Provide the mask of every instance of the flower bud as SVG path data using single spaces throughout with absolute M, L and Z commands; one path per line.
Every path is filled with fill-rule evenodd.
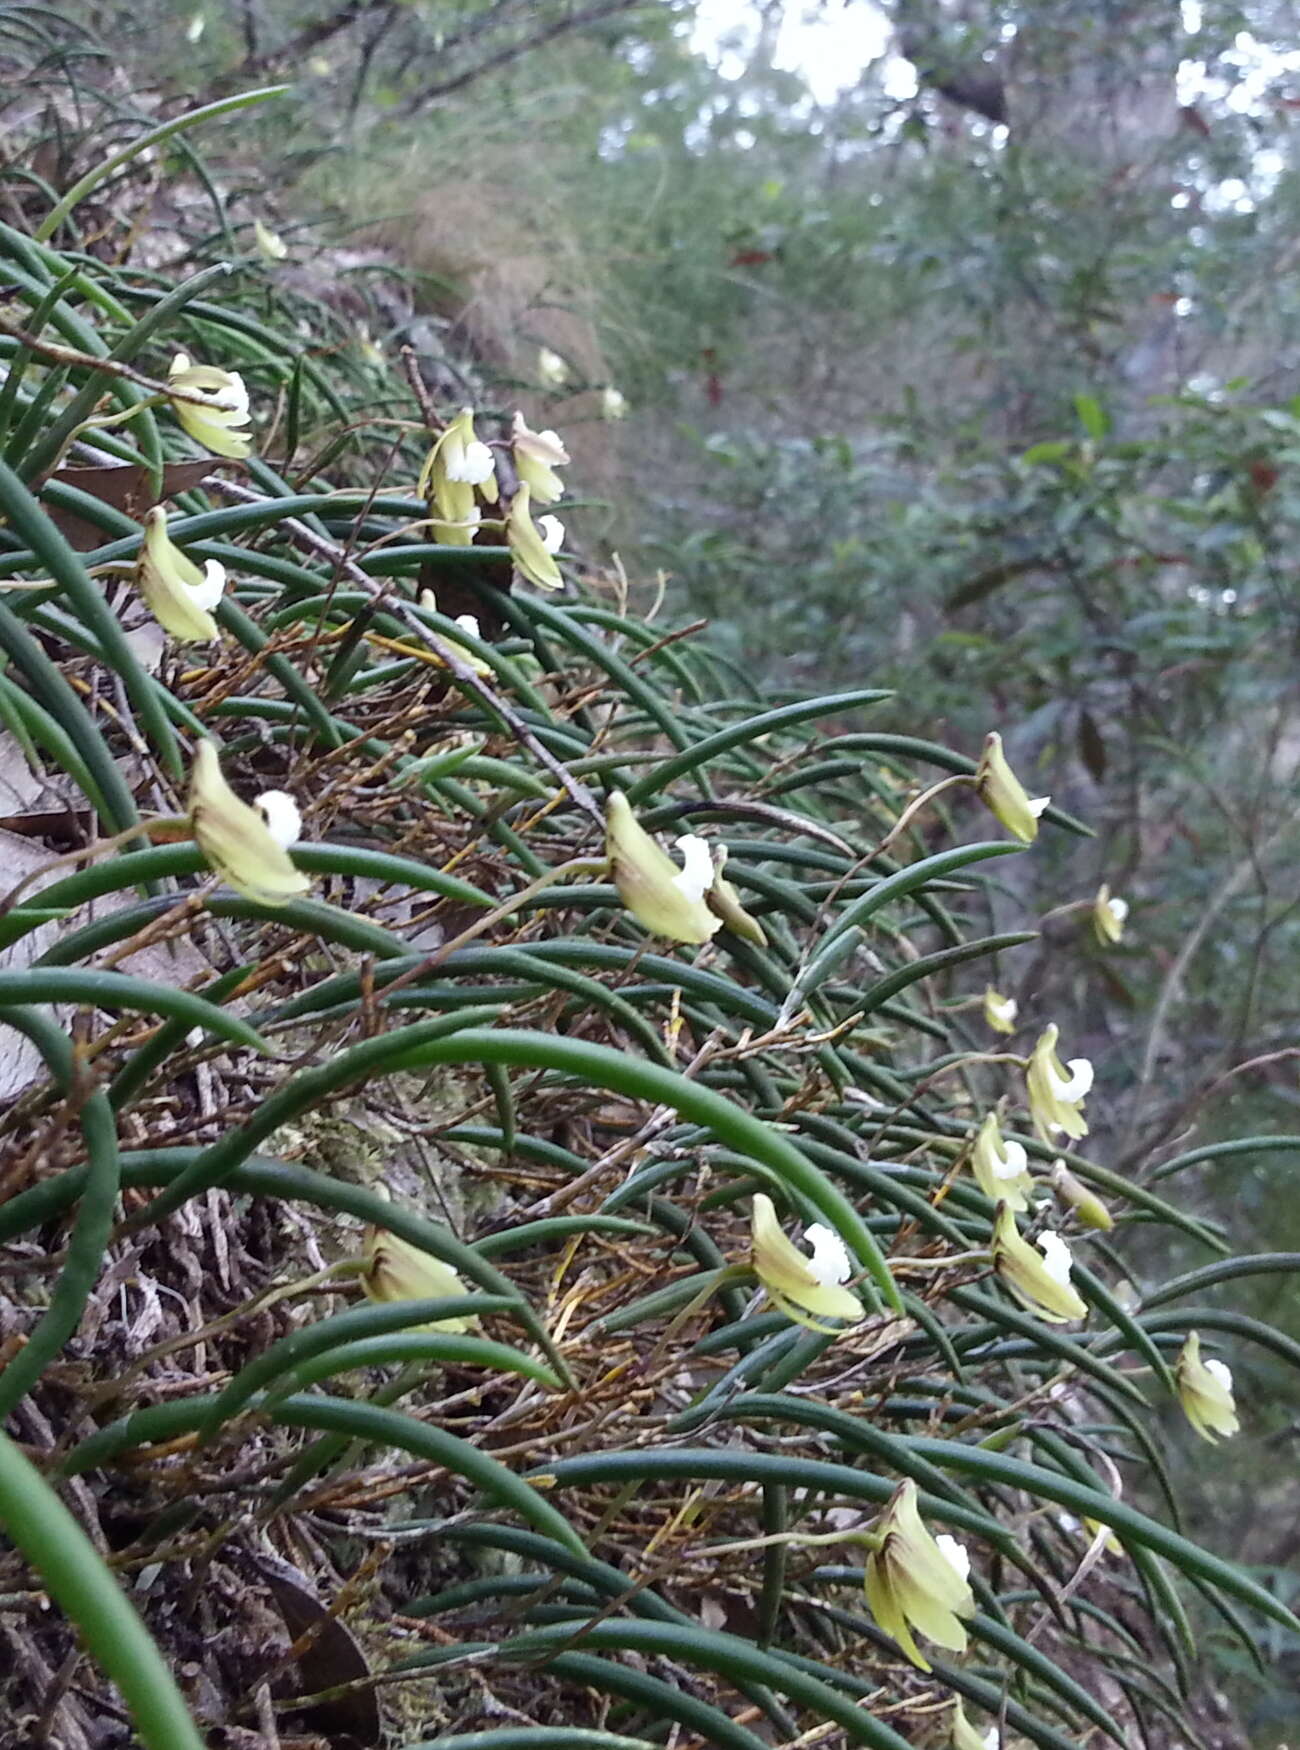
M 882 1545 L 868 1557 L 865 1574 L 866 1599 L 880 1628 L 893 1637 L 906 1657 L 923 1671 L 932 1669 L 913 1639 L 911 1624 L 930 1640 L 951 1651 L 965 1651 L 968 1636 L 961 1620 L 975 1614 L 975 1601 L 968 1582 L 969 1557 L 958 1541 L 945 1535 L 942 1543 L 931 1535 L 918 1514 L 916 1483 L 909 1478 L 899 1486 L 877 1525 Z
M 1050 1177 L 1053 1188 L 1059 1201 L 1068 1208 L 1073 1209 L 1083 1226 L 1104 1231 L 1114 1228 L 1114 1220 L 1104 1202 L 1083 1184 L 1069 1169 L 1063 1160 L 1058 1159 L 1053 1166 Z
M 676 841 L 684 857 L 681 870 L 638 823 L 624 793 L 614 791 L 607 802 L 606 856 L 623 905 L 650 932 L 682 943 L 701 943 L 710 939 L 721 926 L 722 919 L 711 912 L 704 900 L 714 878 L 713 862 L 707 842 L 695 835 L 684 835 Z
M 188 803 L 189 827 L 209 867 L 237 892 L 261 905 L 282 906 L 310 891 L 311 883 L 292 863 L 280 835 L 291 825 L 284 804 L 288 801 L 296 821 L 296 804 L 279 792 L 268 792 L 262 800 L 271 803 L 264 815 L 238 798 L 223 778 L 216 747 L 205 739 L 196 746 Z
M 1218 1438 L 1236 1436 L 1240 1426 L 1236 1411 L 1232 1375 L 1228 1367 L 1218 1359 L 1201 1360 L 1199 1333 L 1192 1331 L 1188 1335 L 1175 1365 L 1175 1380 L 1181 1405 L 1194 1430 L 1210 1443 L 1217 1443 Z
M 991 987 L 987 987 L 983 998 L 983 1012 L 986 1023 L 991 1029 L 1001 1034 L 1010 1035 L 1015 1032 L 1018 1005 L 1015 999 L 1002 996 Z
M 613 386 L 608 386 L 602 391 L 601 406 L 601 416 L 608 421 L 622 420 L 629 411 L 627 400 L 619 389 Z
M 1016 1213 L 1027 1211 L 1032 1181 L 1027 1169 L 1027 1154 L 1023 1144 L 1002 1138 L 996 1116 L 991 1112 L 985 1118 L 976 1136 L 971 1155 L 972 1172 L 983 1193 L 995 1204 L 1004 1202 Z
M 1114 946 L 1121 940 L 1129 908 L 1127 902 L 1121 898 L 1111 896 L 1108 885 L 1104 884 L 1099 888 L 1093 908 L 1092 917 L 1095 936 L 1102 947 Z
M 1088 1307 L 1070 1283 L 1072 1260 L 1069 1248 L 1059 1235 L 1049 1231 L 1040 1236 L 1037 1252 L 1021 1237 L 1010 1204 L 1003 1202 L 998 1207 L 991 1247 L 995 1271 L 1014 1296 L 1030 1312 L 1050 1323 L 1063 1323 L 1087 1317 Z
M 183 642 L 212 642 L 220 637 L 220 630 L 210 610 L 220 602 L 226 583 L 226 571 L 218 561 L 209 559 L 202 570 L 168 537 L 166 513 L 157 505 L 146 513 L 144 538 L 135 573 L 135 584 L 151 613 L 166 633 Z
M 845 1285 L 853 1273 L 853 1264 L 840 1236 L 820 1222 L 808 1226 L 804 1240 L 811 1248 L 811 1256 L 805 1256 L 781 1230 L 771 1199 L 761 1193 L 754 1195 L 752 1210 L 751 1261 L 757 1278 L 774 1305 L 792 1321 L 823 1334 L 838 1334 L 845 1324 L 859 1323 L 864 1315 L 857 1296 Z
M 466 1289 L 456 1271 L 448 1264 L 390 1232 L 370 1226 L 366 1232 L 364 1249 L 365 1269 L 361 1280 L 367 1297 L 375 1302 L 388 1303 L 445 1297 L 464 1294 Z M 432 1322 L 424 1329 L 463 1333 L 477 1326 L 478 1318 L 471 1314 Z
M 1038 833 L 1038 818 L 1050 802 L 1050 797 L 1030 798 L 1010 767 L 1003 752 L 1000 734 L 991 731 L 986 737 L 984 749 L 975 776 L 977 794 L 1012 835 L 1026 844 L 1033 842 Z
M 1089 1059 L 1071 1059 L 1068 1068 L 1062 1064 L 1056 1051 L 1060 1030 L 1053 1024 L 1047 1027 L 1036 1042 L 1026 1072 L 1028 1101 L 1036 1129 L 1046 1139 L 1059 1132 L 1076 1139 L 1088 1134 L 1088 1126 L 1082 1115 L 1082 1103 L 1093 1084 L 1093 1069 Z
M 215 454 L 232 459 L 243 459 L 249 455 L 252 437 L 246 429 L 250 420 L 249 396 L 241 375 L 216 367 L 193 364 L 185 353 L 176 353 L 169 368 L 168 381 L 172 388 L 186 396 L 200 396 L 202 401 L 174 398 L 171 405 L 182 427 L 195 442 Z

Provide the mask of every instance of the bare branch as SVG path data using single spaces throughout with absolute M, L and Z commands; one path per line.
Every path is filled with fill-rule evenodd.
M 260 74 L 291 61 L 299 60 L 329 39 L 345 30 L 359 18 L 374 11 L 391 7 L 391 0 L 345 0 L 344 4 L 331 14 L 307 26 L 287 42 L 260 55 L 250 54 L 226 75 L 222 83 L 237 82 L 251 75 Z
M 531 33 L 503 47 L 474 66 L 424 87 L 403 102 L 396 111 L 401 117 L 416 114 L 440 98 L 446 96 L 507 65 L 551 41 L 582 30 L 622 13 L 629 12 L 645 5 L 647 0 L 597 0 L 596 4 L 558 16 Z M 497 8 L 498 22 L 508 6 Z

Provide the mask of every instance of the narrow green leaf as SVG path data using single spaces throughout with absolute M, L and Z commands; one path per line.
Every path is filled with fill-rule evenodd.
M 575 1552 L 585 1552 L 581 1535 L 538 1491 L 489 1454 L 443 1430 L 400 1413 L 361 1402 L 296 1394 L 268 1406 L 267 1414 L 278 1425 L 303 1427 L 338 1433 L 411 1454 L 466 1478 L 496 1504 L 516 1511 L 526 1523 Z
M 164 1658 L 86 1534 L 17 1447 L 0 1431 L 0 1523 L 16 1547 L 23 1553 L 120 1693 L 148 1750 L 204 1750 L 204 1745 Z
M 859 707 L 884 701 L 893 696 L 887 691 L 859 689 L 850 692 L 797 702 L 769 711 L 728 727 L 687 747 L 635 781 L 627 792 L 629 802 L 634 806 L 659 793 L 680 777 L 698 770 L 722 753 L 814 718 L 837 715 Z
M 154 146 L 184 130 L 198 126 L 207 121 L 266 101 L 292 89 L 287 84 L 253 90 L 217 100 L 166 121 L 133 141 L 90 170 L 74 184 L 42 222 L 34 234 L 36 242 L 43 242 L 52 237 L 67 217 L 83 199 L 117 170 Z

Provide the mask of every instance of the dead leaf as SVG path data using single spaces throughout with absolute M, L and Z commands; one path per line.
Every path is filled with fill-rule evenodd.
M 220 459 L 207 458 L 193 461 L 169 463 L 163 467 L 162 494 L 154 494 L 151 471 L 144 465 L 111 465 L 60 468 L 47 479 L 74 488 L 118 510 L 138 523 L 156 503 L 198 486 L 215 468 L 223 465 Z M 107 537 L 103 529 L 76 511 L 43 501 L 43 509 L 74 549 L 85 553 L 103 545 Z
M 311 1636 L 296 1661 L 300 1679 L 299 1693 L 310 1695 L 370 1676 L 369 1665 L 357 1641 L 345 1624 L 330 1615 L 307 1577 L 289 1563 L 266 1553 L 249 1551 L 250 1559 L 262 1574 L 294 1642 Z M 378 1701 L 372 1688 L 361 1688 L 301 1712 L 304 1728 L 322 1733 L 336 1750 L 376 1750 L 383 1734 Z
M 210 962 L 195 944 L 193 933 L 148 944 L 112 964 L 115 970 L 152 982 L 176 988 L 186 988 L 211 972 Z M 59 927 L 63 932 L 96 918 L 111 914 L 137 903 L 138 893 L 133 891 L 115 892 L 100 896 L 78 916 Z M 120 944 L 114 944 L 109 953 L 120 951 Z
M 65 775 L 57 771 L 48 775 L 32 770 L 22 746 L 11 732 L 0 733 L 0 824 L 28 838 L 43 836 L 47 829 L 31 822 L 53 817 L 55 836 L 67 837 L 70 817 L 76 807 L 84 806 L 84 799 Z
M 44 1059 L 34 1042 L 5 1026 L 0 1034 L 0 1104 L 8 1103 L 46 1074 Z M 0 893 L 7 893 L 29 874 L 51 862 L 52 856 L 48 849 L 14 833 L 0 830 Z M 44 922 L 0 952 L 0 970 L 23 971 L 54 943 L 59 929 L 57 922 Z M 55 1011 L 57 1017 L 64 1021 L 69 1011 L 64 1007 Z
M 166 648 L 166 636 L 161 627 L 155 620 L 148 619 L 129 629 L 124 634 L 126 642 L 143 668 L 150 674 L 157 674 Z
M 1078 748 L 1081 759 L 1092 778 L 1099 784 L 1104 780 L 1108 767 L 1108 755 L 1104 739 L 1097 721 L 1088 710 L 1084 709 L 1080 714 L 1078 725 Z

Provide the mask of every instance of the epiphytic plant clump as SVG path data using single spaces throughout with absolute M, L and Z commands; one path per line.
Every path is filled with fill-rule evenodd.
M 979 756 L 871 727 L 874 690 L 770 702 L 696 636 L 639 617 L 620 574 L 585 565 L 557 516 L 565 438 L 512 405 L 439 407 L 366 337 L 336 372 L 266 291 L 276 251 L 201 267 L 173 284 L 94 258 L 68 201 L 50 223 L 0 227 L 10 291 L 0 338 L 0 706 L 6 767 L 23 789 L 6 832 L 0 1017 L 19 1041 L 0 1122 L 0 1241 L 4 1241 L 0 1609 L 25 1654 L 0 1692 L 21 1713 L 33 1670 L 65 1675 L 41 1703 L 60 1729 L 108 1719 L 156 1750 L 228 1743 L 233 1727 L 302 1742 L 590 1746 L 1127 1745 L 1184 1732 L 1196 1666 L 1189 1605 L 1204 1603 L 1253 1651 L 1249 1614 L 1298 1626 L 1268 1589 L 1181 1533 L 1159 1447 L 1238 1431 L 1231 1376 L 1207 1347 L 1270 1334 L 1191 1300 L 1236 1269 L 1215 1229 L 1086 1152 L 1092 1066 L 1059 1056 L 1056 1024 L 997 993 L 997 960 L 1033 933 L 987 934 L 989 869 L 1081 824 L 1026 793 L 993 731 Z M 1206 1264 L 1175 1283 L 1136 1280 L 1125 1235 L 1156 1224 L 1203 1247 Z M 1125 909 L 1106 889 L 1080 911 L 1107 948 L 1118 943 Z M 530 399 L 562 428 L 567 372 L 549 364 Z

